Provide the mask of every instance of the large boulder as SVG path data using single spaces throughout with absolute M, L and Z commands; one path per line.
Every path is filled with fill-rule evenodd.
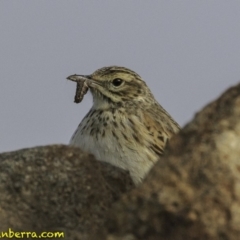
M 115 201 L 119 199 L 122 194 L 133 187 L 129 174 L 108 164 L 97 161 L 90 155 L 81 151 L 80 149 L 62 145 L 55 145 L 51 146 L 39 147 L 0 154 L 0 231 L 9 232 L 9 231 L 20 232 L 32 231 L 39 234 L 43 231 L 64 231 L 65 235 L 65 239 L 81 239 L 91 233 L 103 226 L 106 213 Z M 28 235 L 23 235 L 26 239 Z
M 155 165 L 142 185 L 138 188 L 125 195 L 117 205 L 113 207 L 108 217 L 108 223 L 101 239 L 116 240 L 123 239 L 128 240 L 132 239 L 151 240 L 211 240 L 240 240 L 240 234 L 240 84 L 225 92 L 221 97 L 207 106 L 195 116 L 194 120 L 182 129 L 179 134 L 172 138 L 165 152 L 165 156 Z

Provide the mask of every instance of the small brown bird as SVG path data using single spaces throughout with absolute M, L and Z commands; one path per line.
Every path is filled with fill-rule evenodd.
M 67 79 L 77 82 L 77 89 L 75 98 L 75 102 L 80 102 L 89 88 L 93 97 L 93 106 L 81 122 L 71 139 L 70 145 L 78 146 L 83 150 L 93 154 L 99 160 L 104 161 L 123 169 L 128 170 L 135 184 L 139 184 L 163 153 L 167 140 L 175 133 L 179 131 L 180 127 L 155 99 L 147 85 L 139 75 L 133 71 L 124 67 L 112 66 L 102 68 L 89 75 L 70 75 Z

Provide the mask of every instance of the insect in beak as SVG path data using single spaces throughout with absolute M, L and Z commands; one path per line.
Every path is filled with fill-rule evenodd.
M 66 79 L 73 81 L 77 83 L 76 91 L 75 96 L 74 102 L 76 103 L 80 103 L 82 100 L 84 96 L 87 92 L 89 87 L 89 82 L 90 76 L 86 75 L 78 75 L 74 74 L 76 75 L 71 75 Z

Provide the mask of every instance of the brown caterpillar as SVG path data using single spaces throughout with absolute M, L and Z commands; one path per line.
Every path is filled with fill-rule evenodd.
M 76 103 L 80 103 L 82 100 L 84 96 L 87 92 L 88 90 L 88 86 L 86 82 L 86 80 L 82 80 L 82 81 L 77 82 L 77 84 L 75 96 L 74 102 Z

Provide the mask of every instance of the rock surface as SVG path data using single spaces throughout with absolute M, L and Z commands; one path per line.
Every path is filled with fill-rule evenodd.
M 148 240 L 211 240 L 240 240 L 240 84 L 235 87 L 231 88 L 218 99 L 207 106 L 195 116 L 194 120 L 182 129 L 179 134 L 172 138 L 165 152 L 165 156 L 159 160 L 141 186 L 127 194 L 111 211 L 108 218 L 107 229 L 101 239 L 116 240 L 131 240 L 135 239 Z
M 38 233 L 45 231 L 65 231 L 65 239 L 87 239 L 87 234 L 93 232 L 104 224 L 104 218 L 111 205 L 125 192 L 131 189 L 133 185 L 129 176 L 129 174 L 108 164 L 97 161 L 90 155 L 83 152 L 79 149 L 61 145 L 55 145 L 51 146 L 39 147 L 29 149 L 25 149 L 13 152 L 0 154 L 0 227 L 0 231 L 6 231 L 10 228 L 15 231 L 34 231 Z

